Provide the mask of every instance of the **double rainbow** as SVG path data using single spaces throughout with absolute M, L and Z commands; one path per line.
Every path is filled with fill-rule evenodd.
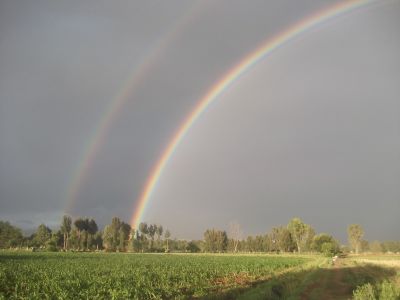
M 264 58 L 300 35 L 308 31 L 312 28 L 334 18 L 353 11 L 359 8 L 375 1 L 373 0 L 356 0 L 352 1 L 347 1 L 336 4 L 328 8 L 318 12 L 308 17 L 297 23 L 265 42 L 258 48 L 243 59 L 212 86 L 210 90 L 200 99 L 195 107 L 175 133 L 164 151 L 152 170 L 139 199 L 137 200 L 130 223 L 133 228 L 137 228 L 142 219 L 147 204 L 168 162 L 179 144 L 196 121 L 212 102 L 216 100 L 221 94 L 237 81 L 239 77 L 249 70 Z
M 194 2 L 184 14 L 179 18 L 175 22 L 167 32 L 160 38 L 156 41 L 154 47 L 142 58 L 140 62 L 133 70 L 119 91 L 112 99 L 99 120 L 85 146 L 77 167 L 74 172 L 66 194 L 67 196 L 66 206 L 64 210 L 67 213 L 72 213 L 73 208 L 78 199 L 79 192 L 84 184 L 90 169 L 94 162 L 96 156 L 102 147 L 113 124 L 118 117 L 126 103 L 148 77 L 161 58 L 166 49 L 170 46 L 192 21 L 196 19 L 197 15 L 203 11 L 205 5 L 201 2 Z

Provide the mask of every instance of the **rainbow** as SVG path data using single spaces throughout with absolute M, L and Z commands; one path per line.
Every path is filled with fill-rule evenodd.
M 352 0 L 338 3 L 314 14 L 297 23 L 268 40 L 251 53 L 244 58 L 211 87 L 208 91 L 198 102 L 193 111 L 189 114 L 173 136 L 171 140 L 150 173 L 140 197 L 136 202 L 130 222 L 132 228 L 137 228 L 145 211 L 146 206 L 168 162 L 179 144 L 202 113 L 204 113 L 211 103 L 214 101 L 246 72 L 271 53 L 312 28 L 336 17 L 343 14 L 351 12 L 377 0 Z
M 185 12 L 181 18 L 177 19 L 168 31 L 155 44 L 151 51 L 147 53 L 126 80 L 119 91 L 109 103 L 97 124 L 87 143 L 84 147 L 81 157 L 78 161 L 78 167 L 75 169 L 66 193 L 67 197 L 66 201 L 67 205 L 64 209 L 64 213 L 72 214 L 72 210 L 78 198 L 78 194 L 86 179 L 90 169 L 95 159 L 97 154 L 104 144 L 109 131 L 127 101 L 138 87 L 143 83 L 170 44 L 188 27 L 190 22 L 194 20 L 196 15 L 203 10 L 200 6 L 205 6 L 200 2 L 196 2 Z

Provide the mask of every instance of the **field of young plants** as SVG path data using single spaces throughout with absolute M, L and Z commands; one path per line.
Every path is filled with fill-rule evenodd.
M 45 253 L 11 252 L 0 252 L 0 299 L 95 299 L 166 299 L 170 298 L 181 299 L 214 295 L 224 290 L 245 286 L 253 282 L 270 276 L 285 269 L 300 266 L 311 260 L 309 258 L 266 255 L 255 256 L 231 255 L 144 254 L 102 253 Z

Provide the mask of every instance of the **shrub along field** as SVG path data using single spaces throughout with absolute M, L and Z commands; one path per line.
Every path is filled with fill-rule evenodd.
M 172 254 L 74 253 L 37 253 L 0 251 L 0 298 L 9 299 L 47 299 L 51 298 L 64 299 L 165 299 L 172 298 L 183 299 L 217 294 L 223 291 L 251 285 L 254 282 L 266 279 L 283 271 L 300 268 L 315 260 L 310 258 L 295 256 L 263 255 L 218 255 Z

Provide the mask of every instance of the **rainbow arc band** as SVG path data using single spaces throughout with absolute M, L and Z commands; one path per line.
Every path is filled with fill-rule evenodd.
M 152 70 L 160 60 L 164 52 L 171 44 L 185 29 L 192 20 L 195 20 L 197 15 L 203 10 L 203 3 L 199 1 L 193 3 L 181 18 L 177 19 L 171 28 L 166 34 L 162 36 L 155 42 L 155 46 L 141 59 L 139 64 L 135 67 L 124 83 L 119 91 L 111 100 L 105 111 L 95 127 L 92 135 L 87 141 L 77 166 L 74 172 L 70 183 L 67 190 L 66 196 L 67 200 L 64 212 L 68 214 L 72 213 L 73 208 L 77 201 L 79 192 L 85 181 L 99 151 L 105 143 L 108 134 L 113 124 L 120 114 L 125 104 L 141 85 L 150 74 Z
M 204 96 L 200 100 L 175 133 L 164 151 L 151 171 L 140 197 L 137 201 L 131 218 L 130 223 L 133 228 L 137 228 L 145 212 L 146 206 L 168 162 L 179 144 L 196 121 L 206 110 L 212 102 L 216 100 L 220 95 L 239 79 L 241 75 L 248 71 L 263 59 L 298 36 L 321 24 L 334 18 L 353 11 L 377 1 L 375 0 L 356 0 L 340 2 L 310 16 L 297 23 L 273 37 L 269 39 L 254 51 L 245 57 L 212 86 Z

